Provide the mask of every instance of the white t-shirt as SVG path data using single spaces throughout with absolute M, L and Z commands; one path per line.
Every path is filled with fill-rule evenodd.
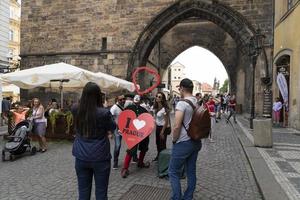
M 190 138 L 187 134 L 186 128 L 188 131 L 189 125 L 190 124 L 193 114 L 193 109 L 191 106 L 191 105 L 184 101 L 179 101 L 176 106 L 176 111 L 180 111 L 184 113 L 184 115 L 183 122 L 184 126 L 182 125 L 181 127 L 180 136 L 178 140 L 177 139 L 177 143 L 190 140 Z M 197 101 L 196 97 L 190 96 L 192 97 L 188 97 L 184 98 L 187 99 L 191 101 L 196 107 L 197 105 Z M 184 127 L 185 125 L 185 129 Z
M 157 126 L 164 126 L 165 123 L 164 116 L 167 115 L 165 108 L 163 108 L 159 110 L 155 115 L 155 121 Z
M 122 111 L 119 107 L 119 106 L 115 104 L 111 107 L 110 111 L 114 118 L 116 123 L 118 124 L 118 120 L 119 116 Z
M 124 106 L 124 108 L 128 107 L 128 106 L 133 104 L 133 101 L 131 100 L 126 100 Z
M 141 106 L 147 110 L 149 113 L 151 110 L 151 108 L 149 104 L 143 103 L 139 106 Z

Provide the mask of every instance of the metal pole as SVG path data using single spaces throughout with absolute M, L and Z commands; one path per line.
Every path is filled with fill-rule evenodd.
M 252 66 L 253 70 L 252 81 L 251 103 L 251 106 L 250 110 L 251 108 L 250 124 L 250 128 L 253 129 L 253 121 L 255 117 L 255 70 L 257 61 L 257 57 L 255 56 L 253 56 L 252 59 Z
M 61 105 L 61 109 L 63 109 L 63 81 L 61 81 L 60 83 L 60 87 L 59 85 L 61 100 L 60 98 Z

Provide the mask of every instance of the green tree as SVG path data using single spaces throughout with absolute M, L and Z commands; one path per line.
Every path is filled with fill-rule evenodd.
M 228 79 L 226 79 L 223 84 L 221 88 L 220 89 L 220 93 L 227 93 L 228 91 L 229 86 L 228 88 L 229 84 L 229 83 Z

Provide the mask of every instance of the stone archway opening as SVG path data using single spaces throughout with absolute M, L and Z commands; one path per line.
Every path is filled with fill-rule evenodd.
M 159 70 L 167 68 L 169 63 L 180 53 L 192 46 L 198 45 L 207 49 L 214 53 L 223 63 L 229 77 L 231 88 L 230 92 L 236 94 L 238 102 L 243 105 L 243 111 L 250 112 L 250 99 L 245 97 L 251 95 L 251 91 L 252 79 L 251 62 L 248 55 L 249 43 L 251 37 L 255 34 L 255 30 L 247 20 L 240 14 L 230 7 L 215 1 L 209 3 L 201 0 L 182 0 L 175 3 L 164 10 L 155 17 L 141 33 L 133 49 L 128 66 L 128 77 L 130 77 L 135 67 L 149 65 Z M 145 84 L 150 81 L 144 81 Z
M 194 84 L 194 95 L 197 93 L 207 94 L 211 94 L 215 95 L 218 93 L 225 93 L 225 91 L 219 91 L 226 79 L 228 82 L 228 74 L 222 62 L 215 54 L 208 50 L 202 47 L 198 46 L 192 46 L 179 54 L 168 66 L 167 68 L 161 68 L 160 71 L 162 79 L 162 82 L 165 87 L 170 93 L 171 95 L 175 94 L 177 95 L 180 93 L 176 87 L 179 83 L 181 79 L 186 78 L 193 80 Z M 227 92 L 231 91 L 228 84 Z

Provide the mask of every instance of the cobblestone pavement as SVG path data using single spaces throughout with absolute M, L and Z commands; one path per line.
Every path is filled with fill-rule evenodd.
M 272 172 L 274 174 L 275 178 L 284 190 L 289 198 L 289 199 L 294 200 L 300 200 L 300 136 L 298 131 L 292 129 L 284 128 L 273 128 L 273 141 L 274 143 L 273 148 L 268 149 L 262 148 L 257 148 L 260 153 L 265 160 L 269 168 Z M 248 137 L 253 143 L 253 138 L 252 136 L 253 132 L 249 129 L 248 124 L 243 118 L 239 118 L 239 120 L 245 129 L 249 132 Z
M 49 149 L 44 155 L 40 153 L 34 156 L 24 156 L 12 162 L 8 162 L 0 163 L 0 200 L 37 199 L 35 200 L 47 199 L 52 200 L 77 199 L 77 183 L 74 168 L 74 159 L 71 155 L 72 143 L 63 141 L 64 142 L 50 142 Z M 207 141 L 203 141 L 203 147 L 199 155 L 197 163 L 197 185 L 195 195 L 195 200 L 217 199 L 256 200 L 262 198 L 259 192 L 250 167 L 238 140 L 233 133 L 231 128 L 223 122 L 218 122 L 216 128 L 214 138 L 215 142 L 211 143 Z M 135 164 L 131 164 L 130 169 L 131 174 L 125 179 L 120 178 L 120 170 L 112 170 L 110 179 L 109 190 L 109 199 L 119 199 L 135 185 L 145 185 L 163 189 L 170 189 L 169 181 L 165 179 L 159 179 L 157 176 L 157 167 L 156 163 L 152 163 L 150 169 L 138 169 Z M 153 135 L 150 144 L 150 151 L 146 156 L 146 160 L 152 160 L 156 153 Z M 121 157 L 124 158 L 124 145 L 123 143 Z M 2 149 L 4 142 L 0 140 L 0 148 Z M 184 187 L 186 180 L 182 180 Z M 170 147 L 170 137 L 168 146 Z M 150 195 L 149 199 L 153 199 Z

